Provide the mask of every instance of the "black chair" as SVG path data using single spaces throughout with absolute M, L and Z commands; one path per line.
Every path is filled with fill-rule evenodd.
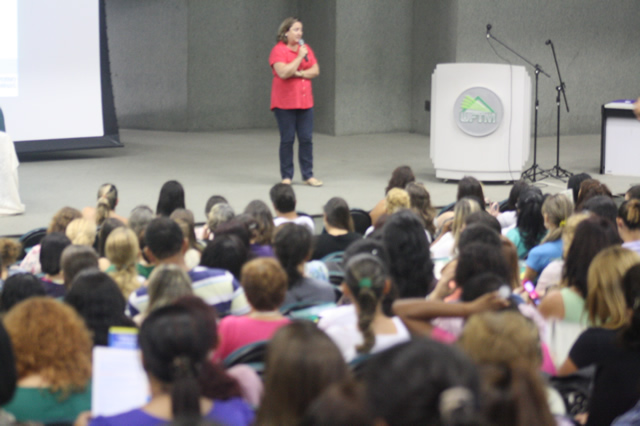
M 250 367 L 261 377 L 263 376 L 265 368 L 265 360 L 267 347 L 269 340 L 260 340 L 237 349 L 226 357 L 223 362 L 224 369 L 227 369 L 236 365 L 244 364 Z
M 350 212 L 354 225 L 354 231 L 362 235 L 364 235 L 367 229 L 372 225 L 372 221 L 370 216 L 368 212 L 364 210 L 360 209 L 351 209 Z
M 293 319 L 309 320 L 315 322 L 319 321 L 319 315 L 323 310 L 336 307 L 336 304 L 332 302 L 298 302 L 281 306 L 280 311 L 283 315 Z
M 46 234 L 48 228 L 42 227 L 40 228 L 36 228 L 27 232 L 18 239 L 22 246 L 22 250 L 20 256 L 19 254 L 18 260 L 23 260 L 27 252 L 34 246 L 40 243 Z

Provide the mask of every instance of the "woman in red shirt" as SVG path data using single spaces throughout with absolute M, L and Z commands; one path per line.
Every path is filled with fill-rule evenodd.
M 274 112 L 277 120 L 281 138 L 279 153 L 280 163 L 280 170 L 283 183 L 290 184 L 294 173 L 293 158 L 293 145 L 297 132 L 299 143 L 299 161 L 303 180 L 310 186 L 321 186 L 323 182 L 313 176 L 313 155 L 312 142 L 313 120 L 313 100 L 311 80 L 319 75 L 319 68 L 314 54 L 311 48 L 302 41 L 302 24 L 297 18 L 289 17 L 284 20 L 279 28 L 277 36 L 277 43 L 271 51 L 269 61 L 273 74 L 271 98 L 271 108 Z

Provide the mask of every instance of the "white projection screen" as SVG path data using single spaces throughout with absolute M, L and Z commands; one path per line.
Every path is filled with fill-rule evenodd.
M 0 107 L 3 113 L 6 131 L 14 141 L 17 152 L 28 152 L 120 146 L 110 73 L 106 32 L 106 22 L 103 0 L 0 0 Z

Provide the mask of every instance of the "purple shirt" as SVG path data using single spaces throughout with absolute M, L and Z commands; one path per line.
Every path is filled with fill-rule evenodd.
M 214 404 L 212 410 L 204 416 L 205 419 L 215 421 L 227 426 L 243 426 L 252 424 L 255 415 L 247 403 L 240 398 L 232 398 L 228 400 L 214 400 Z M 116 426 L 128 426 L 132 425 L 141 426 L 148 426 L 163 425 L 167 423 L 167 420 L 154 417 L 140 409 L 136 409 L 121 414 L 107 417 L 100 416 L 92 419 L 89 426 L 99 426 L 103 425 Z

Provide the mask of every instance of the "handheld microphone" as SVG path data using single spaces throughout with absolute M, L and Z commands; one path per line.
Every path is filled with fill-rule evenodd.
M 305 44 L 304 40 L 302 39 L 299 40 L 299 45 L 302 46 Z M 308 55 L 305 55 L 304 59 L 308 62 Z
M 492 29 L 492 25 L 491 24 L 487 24 L 486 29 L 487 30 L 486 37 L 489 38 L 490 38 L 491 34 L 490 36 L 490 30 Z

